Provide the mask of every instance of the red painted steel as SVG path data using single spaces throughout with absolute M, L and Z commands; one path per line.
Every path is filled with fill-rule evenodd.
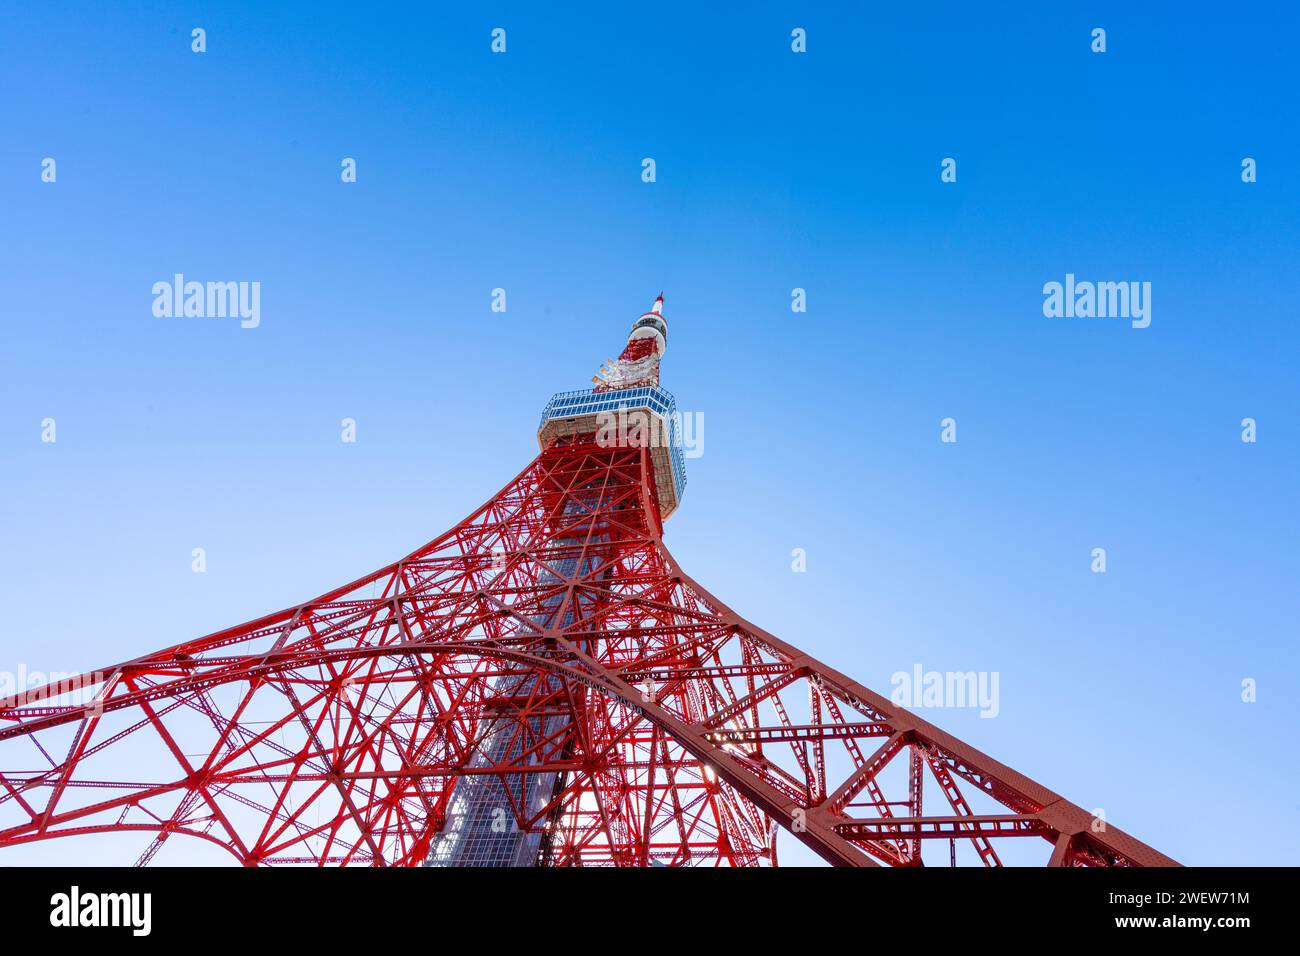
M 537 862 L 547 865 L 774 865 L 776 825 L 784 828 L 835 865 L 918 865 L 927 845 L 946 864 L 950 841 L 960 841 L 972 862 L 998 866 L 1000 847 L 1030 836 L 1049 865 L 1174 865 L 1174 861 L 739 617 L 685 574 L 664 546 L 649 452 L 643 447 L 605 447 L 584 436 L 556 441 L 469 518 L 400 561 L 310 601 L 215 634 L 0 701 L 0 847 L 105 832 L 139 831 L 146 843 L 137 863 L 147 863 L 169 839 L 184 837 L 217 846 L 242 864 L 420 865 L 445 821 L 457 782 L 472 774 L 555 776 L 546 805 L 502 807 L 508 825 L 542 833 Z M 481 761 L 488 733 L 518 738 L 499 764 Z

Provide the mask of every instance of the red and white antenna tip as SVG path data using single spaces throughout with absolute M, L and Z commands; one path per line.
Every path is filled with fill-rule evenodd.
M 662 313 L 663 300 L 664 298 L 662 290 L 656 299 L 651 311 L 657 315 Z

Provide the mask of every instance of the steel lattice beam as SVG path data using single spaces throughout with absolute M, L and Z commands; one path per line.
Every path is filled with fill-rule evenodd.
M 685 486 L 682 466 L 643 429 L 609 440 L 592 411 L 640 394 L 652 416 L 670 417 L 672 397 L 656 388 L 667 332 L 661 297 L 635 324 L 619 361 L 608 364 L 592 390 L 555 395 L 538 436 L 544 449 L 525 470 L 460 524 L 401 560 L 314 599 L 224 631 L 0 701 L 0 847 L 113 832 L 140 833 L 146 841 L 136 863 L 148 864 L 173 836 L 219 847 L 241 864 L 416 865 L 438 858 L 450 843 L 505 831 L 529 838 L 514 843 L 543 865 L 757 865 L 776 862 L 774 827 L 779 824 L 833 864 L 918 866 L 927 839 L 970 840 L 984 865 L 1001 864 L 993 840 L 1040 836 L 1048 865 L 1173 865 L 1173 861 L 741 618 L 682 571 L 662 542 L 662 522 Z
M 771 825 L 775 821 L 836 865 L 918 864 L 921 841 L 968 838 L 988 857 L 996 840 L 1040 836 L 1054 865 L 1148 865 L 1174 862 L 1111 826 L 1098 831 L 1090 814 L 740 618 L 683 572 L 663 545 L 646 448 L 601 446 L 588 438 L 558 441 L 464 522 L 400 561 L 316 599 L 219 633 L 0 701 L 0 846 L 107 832 L 139 832 L 149 838 L 137 862 L 146 863 L 173 837 L 218 845 L 241 864 L 421 864 L 445 821 L 457 786 L 476 776 L 498 779 L 508 795 L 527 777 L 556 781 L 541 809 L 505 799 L 510 826 L 545 831 L 543 862 L 553 865 L 756 864 L 772 860 Z M 901 788 L 891 797 L 883 774 L 899 754 L 907 754 Z M 967 795 L 1002 805 L 1005 814 L 974 813 Z M 561 608 L 564 626 L 537 626 Z M 924 798 L 943 799 L 931 816 L 923 811 Z M 939 785 L 922 787 L 924 769 Z M 510 754 L 484 763 L 484 752 Z

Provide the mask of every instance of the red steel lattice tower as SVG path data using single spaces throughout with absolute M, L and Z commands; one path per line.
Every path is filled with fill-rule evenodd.
M 386 568 L 303 603 L 224 631 L 0 701 L 0 848 L 55 838 L 138 831 L 146 864 L 167 841 L 183 837 L 217 846 L 242 864 L 491 865 L 775 865 L 778 825 L 835 865 L 910 865 L 957 859 L 993 866 L 1008 858 L 1057 866 L 1174 865 L 1174 861 L 740 617 L 685 574 L 662 543 L 663 522 L 678 506 L 685 480 L 680 417 L 657 377 L 667 338 L 661 295 L 590 389 L 557 394 L 543 412 L 537 459 L 459 525 Z

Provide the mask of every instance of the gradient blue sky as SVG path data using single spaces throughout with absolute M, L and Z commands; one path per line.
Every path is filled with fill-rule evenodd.
M 1210 17 L 1178 5 L 1040 4 L 859 10 L 857 4 L 574 6 L 531 5 L 205 4 L 10 4 L 0 15 L 0 446 L 3 450 L 0 670 L 80 671 L 138 655 L 305 599 L 410 551 L 466 514 L 531 459 L 538 413 L 552 391 L 582 387 L 661 288 L 671 332 L 662 383 L 705 422 L 705 445 L 666 541 L 691 574 L 752 620 L 885 694 L 898 669 L 999 671 L 1002 712 L 924 711 L 942 726 L 1185 863 L 1293 863 L 1300 851 L 1297 654 L 1297 228 L 1296 12 L 1246 3 Z M 1151 281 L 1153 323 L 1043 318 L 1041 287 L 1070 271 L 1085 279 Z M 260 280 L 263 323 L 153 317 L 150 286 L 178 271 L 196 280 Z M 0 862 L 85 860 L 63 840 Z M 489 30 L 507 28 L 508 54 L 489 53 Z M 790 53 L 789 31 L 807 28 L 809 53 Z M 341 418 L 358 420 L 358 444 L 339 442 Z M 209 573 L 191 574 L 191 548 L 207 548 Z M 359 182 L 339 182 L 341 158 L 357 158 Z M 1090 573 L 1092 548 L 1108 549 L 1109 573 Z M 208 53 L 190 52 L 191 27 L 207 28 Z M 957 419 L 958 444 L 940 443 L 939 421 Z M 1259 183 L 1240 182 L 1244 156 L 1258 159 Z M 40 443 L 42 418 L 57 419 L 58 444 Z M 1089 52 L 1094 26 L 1108 30 L 1108 53 Z M 1245 416 L 1258 419 L 1258 444 L 1239 441 Z M 945 156 L 958 159 L 958 183 L 939 182 Z M 39 181 L 44 156 L 57 158 L 58 183 Z M 1258 680 L 1258 703 L 1240 702 L 1242 678 Z M 788 308 L 794 286 L 807 288 L 807 314 Z M 507 288 L 509 312 L 488 310 L 496 286 Z M 644 156 L 658 161 L 658 182 L 639 181 Z M 808 572 L 791 573 L 794 547 L 807 549 Z M 786 839 L 783 862 L 812 860 Z

